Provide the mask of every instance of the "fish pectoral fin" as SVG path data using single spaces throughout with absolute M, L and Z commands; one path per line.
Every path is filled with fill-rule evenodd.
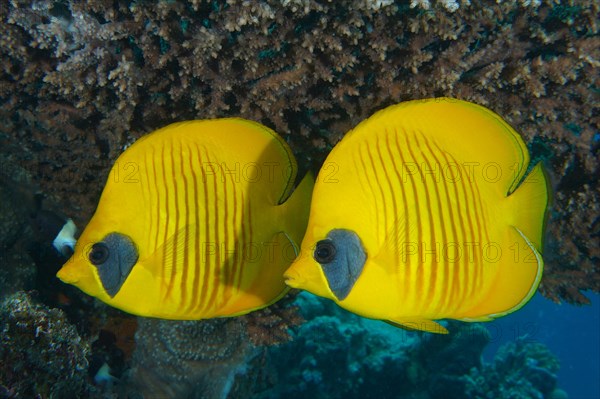
M 154 252 L 148 260 L 144 263 L 145 267 L 152 268 L 151 272 L 160 275 L 170 276 L 173 272 L 173 268 L 177 261 L 184 258 L 187 248 L 196 248 L 195 240 L 197 236 L 197 230 L 198 226 L 195 224 L 191 224 L 186 227 L 183 227 L 174 233 L 169 235 L 162 244 Z M 205 247 L 198 247 L 199 250 L 203 251 L 202 256 L 216 252 L 216 245 L 212 243 L 205 243 Z M 196 252 L 193 249 L 192 255 Z
M 440 334 L 447 334 L 450 332 L 440 324 L 434 321 L 428 319 L 418 318 L 406 318 L 408 319 L 394 320 L 383 320 L 393 326 L 409 330 L 416 331 L 423 331 Z

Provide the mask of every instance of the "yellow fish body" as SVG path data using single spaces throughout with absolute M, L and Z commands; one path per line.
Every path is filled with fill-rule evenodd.
M 199 319 L 243 314 L 269 305 L 284 295 L 287 289 L 282 274 L 293 260 L 306 227 L 313 183 L 312 176 L 306 176 L 292 195 L 296 173 L 296 161 L 287 144 L 273 131 L 258 123 L 234 118 L 176 123 L 144 136 L 123 152 L 113 166 L 94 215 L 79 239 L 72 257 L 57 274 L 60 279 L 113 306 L 137 315 L 173 319 Z
M 348 133 L 329 155 L 317 179 L 313 194 L 308 226 L 299 257 L 285 273 L 287 284 L 333 300 L 343 308 L 366 317 L 384 320 L 409 328 L 444 333 L 448 331 L 432 320 L 449 318 L 467 321 L 485 321 L 508 314 L 522 307 L 535 292 L 542 275 L 542 238 L 550 192 L 546 176 L 540 164 L 536 165 L 524 180 L 529 162 L 529 154 L 520 136 L 500 117 L 484 107 L 458 100 L 442 98 L 401 103 L 378 112 Z

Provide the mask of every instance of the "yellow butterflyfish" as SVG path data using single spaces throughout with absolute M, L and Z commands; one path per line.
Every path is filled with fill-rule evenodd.
M 433 320 L 487 321 L 508 314 L 522 307 L 535 293 L 543 273 L 542 238 L 550 195 L 549 183 L 540 163 L 534 166 L 525 178 L 529 163 L 528 151 L 521 137 L 500 116 L 479 105 L 448 98 L 439 98 L 401 103 L 379 111 L 352 130 L 337 144 L 327 158 L 315 184 L 307 230 L 301 248 L 301 254 L 285 273 L 287 284 L 333 300 L 343 308 L 365 317 L 384 320 L 410 329 L 447 333 L 446 329 Z
M 124 151 L 113 165 L 95 213 L 76 244 L 73 255 L 57 274 L 60 279 L 115 307 L 137 315 L 171 319 L 201 319 L 244 314 L 269 305 L 284 295 L 288 289 L 283 280 L 283 273 L 295 257 L 306 226 L 314 178 L 308 174 L 293 192 L 297 168 L 295 158 L 284 140 L 268 127 L 247 120 L 231 118 L 176 123 L 144 136 Z

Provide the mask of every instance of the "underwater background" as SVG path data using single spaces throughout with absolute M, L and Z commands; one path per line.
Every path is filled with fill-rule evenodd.
M 237 1 L 11 1 L 0 3 L 2 69 L 0 79 L 0 398 L 154 398 L 600 398 L 600 281 L 599 84 L 600 49 L 598 1 L 516 1 L 496 2 L 355 0 L 343 2 L 301 0 Z M 451 334 L 444 336 L 404 330 L 353 315 L 320 298 L 294 291 L 271 307 L 237 318 L 177 322 L 134 317 L 109 307 L 54 278 L 65 259 L 51 247 L 56 224 L 72 217 L 81 232 L 92 215 L 112 164 L 122 150 L 144 134 L 175 121 L 233 116 L 254 120 L 274 129 L 289 143 L 302 171 L 317 171 L 333 146 L 355 125 L 379 109 L 401 101 L 442 96 L 454 97 L 484 105 L 505 118 L 525 139 L 534 161 L 541 160 L 548 170 L 555 190 L 545 246 L 545 270 L 538 294 L 522 310 L 488 324 L 448 322 Z

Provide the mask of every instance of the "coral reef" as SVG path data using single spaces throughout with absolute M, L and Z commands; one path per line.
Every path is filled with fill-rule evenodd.
M 498 397 L 507 398 L 548 398 L 567 397 L 565 392 L 556 388 L 557 379 L 556 374 L 559 368 L 559 363 L 555 356 L 542 344 L 533 342 L 526 342 L 526 337 L 507 344 L 499 349 L 492 365 L 486 365 L 482 368 L 472 369 L 469 375 L 461 377 L 465 384 L 465 391 L 469 397 L 476 398 Z
M 405 371 L 408 363 L 401 348 L 409 345 L 412 341 L 390 341 L 376 329 L 369 329 L 357 323 L 342 323 L 338 317 L 320 316 L 310 320 L 300 327 L 293 342 L 279 347 L 274 351 L 271 365 L 273 369 L 271 378 L 276 382 L 277 389 L 264 392 L 260 397 L 269 398 L 285 397 L 290 398 L 343 398 L 396 397 L 393 388 L 407 386 L 407 376 Z
M 332 302 L 302 292 L 295 300 L 301 313 L 308 321 L 293 331 L 293 340 L 287 343 L 269 348 L 268 367 L 271 387 L 266 386 L 256 397 L 261 398 L 342 398 L 398 397 L 399 393 L 393 391 L 394 387 L 407 386 L 410 373 L 409 368 L 408 349 L 418 342 L 417 335 L 385 324 L 381 322 L 364 319 L 344 311 Z
M 21 292 L 6 298 L 0 305 L 0 397 L 55 397 L 68 398 L 91 397 L 95 389 L 89 385 L 87 378 L 87 356 L 90 348 L 81 339 L 74 327 L 67 321 L 63 312 L 57 309 L 49 309 L 42 305 L 36 303 L 26 294 Z
M 584 290 L 600 291 L 599 255 L 600 241 L 600 197 L 598 175 L 598 69 L 600 54 L 597 18 L 599 3 L 578 0 L 566 4 L 550 2 L 485 1 L 471 4 L 452 1 L 382 1 L 324 2 L 308 0 L 250 2 L 235 0 L 225 2 L 120 2 L 93 0 L 83 2 L 14 0 L 0 4 L 2 69 L 0 73 L 0 139 L 3 148 L 19 148 L 13 159 L 29 171 L 36 183 L 74 217 L 78 225 L 84 225 L 93 211 L 109 167 L 123 147 L 145 133 L 176 120 L 236 115 L 262 122 L 286 136 L 304 168 L 318 168 L 328 151 L 350 128 L 377 109 L 402 100 L 445 95 L 477 102 L 504 116 L 528 141 L 535 157 L 546 161 L 555 180 L 556 192 L 542 293 L 553 299 L 585 304 Z
M 32 197 L 15 188 L 30 184 L 27 173 L 15 164 L 9 161 L 7 156 L 0 154 L 0 203 L 0 301 L 8 295 L 24 289 L 33 289 L 36 269 L 33 261 L 25 249 L 25 242 L 31 240 L 32 233 L 28 222 L 30 218 L 31 204 L 27 199 Z
M 405 331 L 382 323 L 361 318 L 333 307 L 330 302 L 302 293 L 296 300 L 308 322 L 295 331 L 294 340 L 278 347 L 269 348 L 269 361 L 271 386 L 256 394 L 258 398 L 377 398 L 495 398 L 552 398 L 565 393 L 557 388 L 556 373 L 559 367 L 557 360 L 544 345 L 523 338 L 499 348 L 493 363 L 482 362 L 482 354 L 491 337 L 484 325 L 450 322 L 451 335 L 439 335 Z
M 450 399 L 472 397 L 464 394 L 467 392 L 464 375 L 468 375 L 470 370 L 479 370 L 482 366 L 481 358 L 484 348 L 490 341 L 490 334 L 486 328 L 479 324 L 466 325 L 462 323 L 448 322 L 453 333 L 449 335 L 425 335 L 420 344 L 412 354 L 413 364 L 421 365 L 417 367 L 413 366 L 414 370 L 412 382 L 419 387 L 425 387 L 431 398 L 442 397 Z M 514 364 L 517 368 L 521 365 Z
M 171 321 L 140 318 L 136 338 L 137 346 L 134 356 L 130 383 L 131 395 L 138 394 L 145 398 L 163 397 L 176 398 L 210 398 L 247 397 L 242 393 L 236 391 L 242 387 L 247 392 L 252 390 L 252 361 L 259 352 L 248 342 L 241 319 L 219 319 L 200 321 Z

